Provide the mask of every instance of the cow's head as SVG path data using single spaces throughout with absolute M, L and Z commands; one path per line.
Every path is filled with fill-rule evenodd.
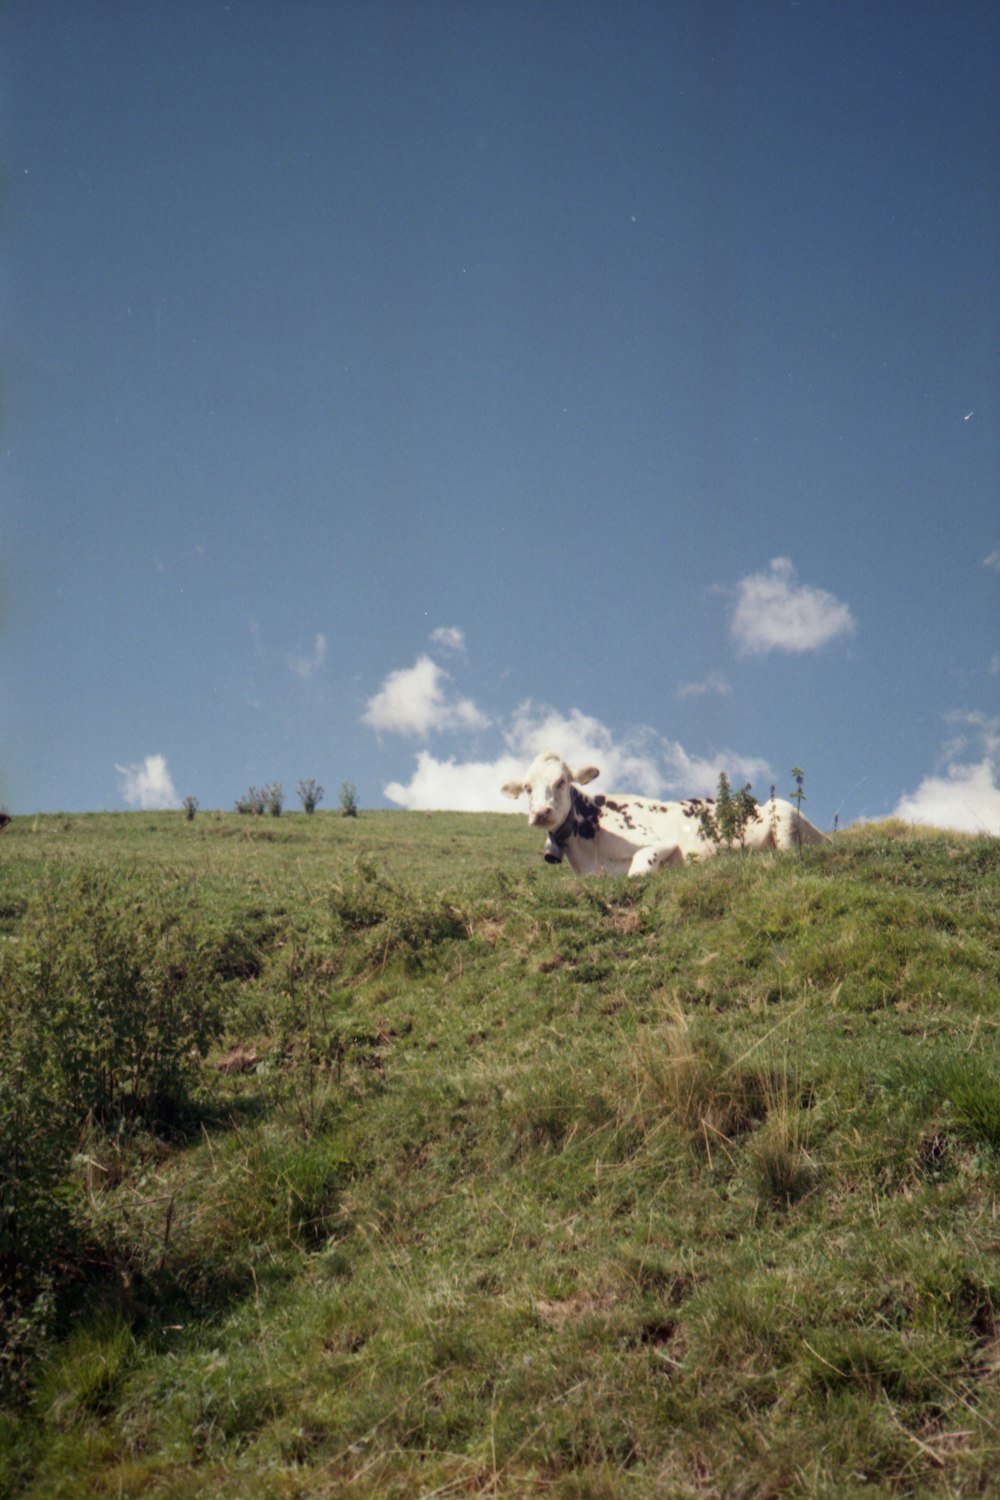
M 538 756 L 528 771 L 523 781 L 510 781 L 501 788 L 504 795 L 516 800 L 525 791 L 529 797 L 529 824 L 550 829 L 559 829 L 569 816 L 571 805 L 571 783 L 586 784 L 600 775 L 598 769 L 590 765 L 573 772 L 558 755 L 550 751 Z

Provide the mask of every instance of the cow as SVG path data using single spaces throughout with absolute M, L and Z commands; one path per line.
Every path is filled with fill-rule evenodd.
M 514 801 L 526 792 L 529 798 L 528 824 L 546 830 L 545 860 L 559 864 L 565 857 L 576 874 L 644 875 L 665 865 L 682 865 L 688 856 L 707 857 L 717 852 L 718 845 L 707 835 L 702 814 L 715 808 L 712 799 L 692 798 L 677 802 L 667 802 L 626 795 L 588 795 L 577 789 L 598 777 L 600 771 L 592 765 L 574 771 L 552 750 L 539 754 L 522 781 L 509 781 L 500 790 Z M 772 798 L 760 808 L 745 834 L 745 846 L 754 849 L 787 849 L 826 842 L 825 836 L 787 802 Z
M 0 812 L 0 832 L 11 822 L 11 816 L 3 812 Z

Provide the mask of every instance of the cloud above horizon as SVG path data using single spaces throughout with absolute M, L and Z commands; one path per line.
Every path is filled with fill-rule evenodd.
M 723 696 L 729 695 L 732 690 L 729 681 L 720 672 L 710 672 L 702 680 L 678 683 L 676 691 L 679 699 L 706 696 L 712 694 Z
M 914 792 L 904 795 L 893 810 L 893 816 L 913 823 L 940 827 L 966 833 L 1000 835 L 1000 786 L 998 782 L 1000 750 L 1000 719 L 974 710 L 949 713 L 947 721 L 957 729 L 944 751 L 945 766 L 942 772 L 925 777 Z
M 490 722 L 471 699 L 459 697 L 448 690 L 452 677 L 426 654 L 421 654 L 412 668 L 397 669 L 388 674 L 379 690 L 369 701 L 361 721 L 378 732 L 426 738 L 431 734 L 459 730 L 479 730 L 487 728 Z
M 314 639 L 312 653 L 308 656 L 293 656 L 288 659 L 288 665 L 292 673 L 304 681 L 309 680 L 319 671 L 326 659 L 327 651 L 327 642 L 325 636 L 321 633 L 317 633 Z
M 1000 787 L 997 780 L 998 768 L 993 760 L 986 758 L 976 764 L 950 764 L 943 774 L 924 778 L 913 793 L 905 795 L 893 810 L 893 816 L 914 824 L 934 826 L 967 833 L 1000 836 Z
M 849 607 L 824 590 L 797 582 L 794 565 L 788 557 L 777 557 L 771 561 L 767 570 L 744 577 L 736 586 L 736 602 L 730 623 L 731 633 L 741 653 L 747 655 L 762 655 L 774 650 L 796 653 L 816 650 L 838 637 L 852 635 L 857 627 Z
M 174 787 L 165 758 L 162 754 L 147 755 L 141 762 L 126 766 L 115 764 L 115 769 L 121 780 L 121 794 L 127 806 L 143 810 L 170 810 L 180 807 L 180 800 Z
M 414 772 L 408 782 L 394 781 L 383 787 L 387 799 L 408 810 L 512 811 L 512 804 L 499 790 L 504 782 L 520 778 L 537 753 L 554 747 L 573 768 L 586 764 L 598 764 L 602 786 L 652 797 L 714 793 L 720 771 L 725 769 L 733 780 L 767 782 L 770 774 L 766 761 L 728 751 L 709 758 L 689 755 L 681 745 L 644 726 L 619 735 L 600 720 L 573 707 L 566 713 L 552 706 L 526 700 L 505 720 L 494 725 L 503 745 L 493 756 L 464 760 L 453 754 L 441 757 L 423 749 L 417 753 Z
M 430 641 L 448 650 L 464 652 L 465 648 L 465 641 L 464 632 L 454 627 L 440 627 L 431 632 Z

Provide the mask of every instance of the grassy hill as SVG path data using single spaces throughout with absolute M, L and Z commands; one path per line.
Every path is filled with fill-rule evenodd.
M 380 813 L 256 819 L 202 813 L 17 819 L 0 842 L 0 1494 L 31 1496 L 256 1497 L 958 1495 L 996 1494 L 1000 1464 L 1000 845 L 885 826 L 852 831 L 805 856 L 729 856 L 637 883 L 586 881 L 541 862 L 541 839 L 518 816 Z

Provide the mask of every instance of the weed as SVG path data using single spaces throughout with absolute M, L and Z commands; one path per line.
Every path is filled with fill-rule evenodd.
M 795 783 L 795 788 L 789 795 L 790 799 L 796 803 L 796 813 L 795 832 L 800 858 L 802 853 L 801 804 L 805 800 L 804 785 L 804 771 L 798 766 L 792 768 L 791 773 Z
M 726 772 L 720 772 L 716 798 L 701 805 L 698 815 L 700 826 L 706 838 L 718 848 L 723 845 L 729 850 L 737 843 L 742 850 L 745 845 L 747 831 L 751 823 L 761 821 L 758 803 L 748 783 L 733 795 Z

